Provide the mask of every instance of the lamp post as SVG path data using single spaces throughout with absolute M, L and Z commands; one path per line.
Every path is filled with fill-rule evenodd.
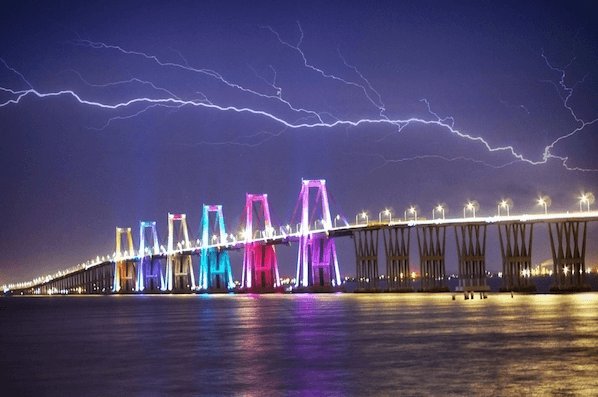
M 368 214 L 364 211 L 362 211 L 362 212 L 356 215 L 355 220 L 355 224 L 357 225 L 359 224 L 358 220 L 360 219 L 364 220 L 366 225 L 368 224 Z
M 590 212 L 590 206 L 594 201 L 595 199 L 593 194 L 591 193 L 582 193 L 582 194 L 579 198 L 580 212 L 583 212 L 583 205 L 586 204 L 587 211 Z
M 416 219 L 417 221 L 417 211 L 415 207 L 416 206 L 409 206 L 411 207 L 404 211 L 405 222 L 406 221 L 408 220 L 407 214 L 413 215 L 415 221 Z
M 384 211 L 379 212 L 379 222 L 382 223 L 382 216 L 383 214 L 389 218 L 389 224 L 392 220 L 392 214 L 390 210 L 389 209 L 385 209 Z
M 544 207 L 544 213 L 547 214 L 548 203 L 548 199 L 547 196 L 543 196 L 545 197 L 541 197 L 537 200 L 537 204 Z
M 466 211 L 470 211 L 472 213 L 472 217 L 475 218 L 476 216 L 476 203 L 471 201 L 470 201 L 464 206 L 463 215 L 464 219 L 466 216 Z
M 444 207 L 440 204 L 437 205 L 437 206 L 433 208 L 432 215 L 433 215 L 433 219 L 435 219 L 435 214 L 437 211 L 440 215 L 441 214 L 443 221 L 445 218 L 445 211 Z
M 341 219 L 340 215 L 337 214 L 334 219 L 334 228 L 337 228 L 337 221 Z
M 503 200 L 505 199 L 501 200 L 497 206 L 497 215 L 500 216 L 501 216 L 501 208 L 506 210 L 506 216 L 509 216 L 510 214 L 510 206 L 508 200 Z

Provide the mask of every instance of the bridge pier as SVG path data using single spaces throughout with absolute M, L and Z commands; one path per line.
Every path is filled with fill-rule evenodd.
M 124 293 L 131 293 L 136 291 L 137 279 L 137 272 L 138 262 L 133 260 L 122 260 L 116 262 L 115 270 L 116 278 L 118 279 L 115 292 Z M 72 285 L 69 287 L 72 288 Z
M 138 267 L 138 276 L 136 288 L 137 292 L 153 292 L 165 289 L 165 276 L 164 278 L 165 269 L 162 269 L 162 264 L 157 256 L 160 251 L 157 234 L 156 221 L 141 221 L 139 229 L 139 255 L 141 256 Z M 150 239 L 147 239 L 146 232 L 150 230 Z M 174 284 L 180 283 L 180 280 L 174 280 Z M 148 244 L 149 241 L 152 245 Z
M 413 291 L 409 259 L 410 235 L 411 227 L 394 227 L 392 228 L 383 230 L 383 234 L 386 259 L 386 273 L 387 287 L 388 291 L 407 292 Z
M 209 247 L 210 243 L 210 231 L 217 240 L 212 242 L 220 241 L 222 243 L 226 242 L 227 237 L 221 205 L 204 205 L 202 219 L 202 247 L 200 255 L 199 280 L 199 289 L 204 292 L 226 292 L 234 288 L 230 259 L 228 251 L 213 247 Z M 209 216 L 210 212 L 214 212 L 216 216 L 215 222 L 218 226 L 218 235 L 215 230 L 210 230 Z
M 536 292 L 536 287 L 531 280 L 531 275 L 532 267 L 531 258 L 533 235 L 533 224 L 529 223 L 506 223 L 498 225 L 499 236 L 503 268 L 502 283 L 501 291 L 530 292 Z
M 192 260 L 192 256 L 188 254 L 178 253 L 170 255 L 166 259 L 170 261 L 170 273 L 167 273 L 166 277 L 170 279 L 170 287 L 167 291 L 178 292 L 190 292 L 195 288 L 194 281 L 193 267 Z
M 366 230 L 353 231 L 356 260 L 356 277 L 359 288 L 354 292 L 378 291 L 378 236 L 379 230 Z
M 143 269 L 143 279 L 144 287 L 143 291 L 147 293 L 154 293 L 163 290 L 163 286 L 165 285 L 165 265 L 159 257 L 150 255 L 141 259 L 141 265 Z M 179 278 L 182 272 L 176 270 L 187 269 L 185 266 L 177 267 L 175 263 L 174 267 L 175 269 L 175 274 L 173 280 L 174 284 L 173 289 L 179 289 L 181 284 L 190 285 L 190 277 L 188 270 L 182 276 L 188 279 L 181 281 Z
M 442 225 L 430 225 L 420 227 L 416 229 L 417 233 L 418 247 L 420 259 L 421 286 L 421 290 L 425 292 L 444 292 L 449 291 L 446 278 L 445 252 L 446 244 L 446 226 Z
M 112 285 L 111 283 L 114 277 L 113 271 L 115 267 L 112 262 L 106 262 L 101 265 L 97 267 L 98 277 L 96 280 L 98 281 L 97 289 L 97 293 L 105 294 L 109 293 L 112 289 Z
M 317 189 L 316 202 L 321 201 L 321 221 L 323 230 L 331 229 L 332 223 L 325 180 L 302 180 L 302 187 L 299 198 L 302 204 L 301 221 L 301 235 L 299 241 L 299 245 L 297 265 L 296 290 L 301 291 L 311 291 L 318 292 L 331 291 L 340 286 L 341 281 L 338 266 L 338 260 L 334 240 L 328 236 L 327 232 L 318 234 L 310 233 L 309 202 L 309 195 L 311 187 Z
M 190 247 L 190 243 L 185 214 L 174 214 L 168 213 L 168 237 L 167 248 L 168 252 L 166 260 L 165 285 L 161 287 L 164 291 L 185 292 L 189 292 L 195 289 L 195 279 L 193 271 L 192 260 L 192 255 L 182 252 Z M 177 236 L 175 236 L 174 222 L 179 222 L 179 227 Z M 177 237 L 177 250 L 175 250 L 175 237 Z
M 554 283 L 551 288 L 551 292 L 566 292 L 589 291 L 591 287 L 586 283 L 585 276 L 585 255 L 586 243 L 587 221 L 564 221 L 560 222 L 549 222 L 548 227 L 550 239 L 553 262 Z
M 131 292 L 135 291 L 137 282 L 136 277 L 136 265 L 134 260 L 130 259 L 122 259 L 123 254 L 121 250 L 123 238 L 128 249 L 124 252 L 124 256 L 134 255 L 134 252 L 131 228 L 126 228 L 116 227 L 116 240 L 115 249 L 116 256 L 114 264 L 114 273 L 113 286 L 112 290 L 116 293 L 121 292 Z
M 260 242 L 248 243 L 246 240 L 244 250 L 242 282 L 241 286 L 244 290 L 254 292 L 272 292 L 276 290 L 281 290 L 281 286 L 277 262 L 276 250 L 273 245 Z M 253 213 L 255 204 L 261 204 L 262 215 L 264 230 L 266 237 L 273 231 L 268 203 L 267 194 L 258 195 L 254 194 L 246 194 L 246 216 L 245 239 L 250 239 L 254 234 Z
M 469 292 L 486 291 L 490 290 L 487 284 L 485 262 L 485 255 L 487 224 L 467 224 L 454 227 L 457 247 L 459 267 L 459 284 L 457 291 Z

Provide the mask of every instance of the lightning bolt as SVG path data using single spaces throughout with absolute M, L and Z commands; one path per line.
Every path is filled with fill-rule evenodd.
M 78 73 L 80 79 L 87 85 L 104 88 L 117 85 L 130 84 L 147 85 L 153 89 L 154 96 L 136 97 L 119 101 L 102 101 L 86 98 L 71 89 L 43 92 L 38 90 L 18 71 L 1 59 L 3 65 L 18 76 L 29 87 L 24 89 L 14 89 L 0 86 L 0 92 L 6 93 L 9 98 L 0 103 L 0 107 L 17 104 L 25 97 L 49 98 L 61 96 L 69 96 L 82 105 L 116 111 L 142 105 L 142 109 L 128 115 L 120 115 L 109 119 L 101 129 L 106 128 L 112 121 L 132 118 L 156 107 L 168 107 L 172 108 L 193 107 L 229 112 L 248 114 L 266 119 L 282 126 L 284 131 L 290 129 L 353 127 L 364 125 L 385 125 L 397 127 L 399 132 L 411 125 L 435 126 L 458 138 L 478 144 L 488 153 L 506 153 L 514 159 L 502 165 L 496 166 L 473 158 L 461 157 L 450 158 L 438 155 L 426 155 L 394 160 L 382 159 L 387 163 L 433 158 L 449 161 L 471 161 L 495 168 L 501 168 L 519 162 L 535 166 L 545 164 L 552 159 L 560 162 L 565 169 L 572 171 L 594 172 L 598 170 L 568 165 L 569 157 L 554 154 L 553 150 L 558 143 L 576 135 L 598 122 L 598 118 L 586 121 L 577 116 L 569 101 L 574 93 L 575 88 L 581 81 L 572 86 L 566 84 L 566 69 L 573 63 L 574 59 L 564 68 L 554 67 L 542 51 L 542 56 L 548 68 L 560 74 L 558 84 L 553 82 L 566 109 L 577 125 L 573 130 L 558 137 L 545 147 L 540 160 L 534 160 L 526 157 L 510 145 L 491 145 L 485 138 L 461 130 L 455 126 L 455 120 L 452 116 L 442 117 L 433 111 L 427 98 L 420 100 L 425 104 L 430 117 L 391 118 L 386 115 L 387 110 L 380 94 L 363 74 L 353 65 L 349 64 L 339 50 L 338 53 L 344 65 L 358 76 L 362 83 L 351 81 L 327 72 L 311 63 L 301 47 L 304 39 L 304 34 L 301 25 L 297 23 L 300 34 L 298 41 L 294 45 L 285 40 L 272 28 L 268 26 L 261 27 L 272 33 L 282 45 L 292 50 L 298 55 L 306 69 L 316 73 L 323 77 L 360 90 L 368 102 L 378 110 L 379 117 L 355 119 L 340 119 L 327 112 L 320 112 L 295 105 L 284 97 L 282 87 L 278 84 L 276 70 L 270 65 L 273 77 L 270 81 L 258 75 L 274 93 L 261 92 L 229 80 L 219 73 L 211 69 L 191 67 L 181 53 L 184 64 L 163 60 L 154 55 L 138 51 L 134 51 L 115 45 L 81 39 L 75 40 L 74 44 L 96 49 L 116 51 L 126 56 L 136 56 L 166 68 L 173 68 L 209 77 L 232 89 L 267 101 L 281 104 L 294 114 L 298 115 L 300 119 L 292 120 L 262 108 L 215 103 L 202 94 L 200 99 L 186 99 L 176 95 L 171 91 L 149 81 L 136 78 L 108 83 L 100 84 L 88 82 Z M 200 144 L 220 144 L 235 143 L 235 140 L 224 142 L 200 142 Z M 269 134 L 272 138 L 278 134 Z
M 382 161 L 382 164 L 371 169 L 370 172 L 373 172 L 394 163 L 429 160 L 440 160 L 448 162 L 459 162 L 459 161 L 472 163 L 494 169 L 501 169 L 522 161 L 520 160 L 514 160 L 498 165 L 491 164 L 478 159 L 464 156 L 449 157 L 435 154 L 428 154 L 399 158 L 388 158 L 385 156 L 378 153 L 350 153 L 356 155 L 372 157 L 376 158 Z
M 160 66 L 175 68 L 189 72 L 201 74 L 216 80 L 228 87 L 236 90 L 268 100 L 273 100 L 282 103 L 290 110 L 294 112 L 307 114 L 312 116 L 320 122 L 323 123 L 321 116 L 318 112 L 312 110 L 294 107 L 290 102 L 284 99 L 278 90 L 275 95 L 263 93 L 243 86 L 237 83 L 231 82 L 219 73 L 213 70 L 205 68 L 197 68 L 189 66 L 183 57 L 185 64 L 167 61 L 163 61 L 155 55 L 151 55 L 143 52 L 128 50 L 116 45 L 111 45 L 100 42 L 95 42 L 88 40 L 78 39 L 74 43 L 80 45 L 96 49 L 103 49 L 114 50 L 126 55 L 131 55 L 138 56 L 151 61 Z
M 385 105 L 381 102 L 376 102 L 370 95 L 365 86 L 342 78 L 326 72 L 322 69 L 315 66 L 309 62 L 301 47 L 304 37 L 304 33 L 299 22 L 297 20 L 297 24 L 300 35 L 296 45 L 294 45 L 282 39 L 279 33 L 269 26 L 262 26 L 262 28 L 269 31 L 278 39 L 279 43 L 289 48 L 298 54 L 306 68 L 320 75 L 325 78 L 340 82 L 346 85 L 355 87 L 361 90 L 369 102 L 378 109 L 381 115 L 385 110 Z M 363 78 L 363 75 L 353 66 L 354 71 Z M 339 50 L 339 54 L 345 63 L 345 65 L 351 68 L 351 65 L 348 65 L 342 56 Z M 366 78 L 367 85 L 371 86 Z M 376 94 L 378 93 L 374 90 L 373 90 Z
M 555 146 L 560 142 L 576 135 L 588 127 L 598 122 L 598 118 L 586 121 L 579 117 L 569 103 L 569 101 L 574 94 L 574 90 L 577 86 L 585 81 L 587 74 L 579 81 L 572 86 L 568 86 L 565 81 L 566 79 L 566 70 L 575 62 L 575 57 L 565 66 L 561 68 L 553 66 L 542 50 L 541 55 L 547 66 L 551 70 L 560 74 L 560 78 L 558 82 L 558 86 L 553 82 L 551 82 L 555 87 L 562 100 L 563 106 L 569 113 L 577 124 L 577 127 L 568 133 L 557 138 L 544 148 L 543 159 L 545 162 L 552 158 L 560 160 L 565 169 L 575 171 L 594 172 L 598 171 L 597 169 L 589 169 L 577 167 L 572 167 L 567 164 L 569 158 L 564 156 L 559 156 L 551 153 Z

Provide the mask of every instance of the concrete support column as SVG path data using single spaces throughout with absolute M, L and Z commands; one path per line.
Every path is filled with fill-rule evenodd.
M 587 221 L 563 221 L 561 222 L 548 223 L 549 234 L 550 238 L 553 261 L 554 283 L 550 290 L 554 292 L 563 292 L 586 291 L 590 290 L 590 286 L 586 283 L 585 276 L 585 256 L 587 229 Z
M 376 291 L 378 288 L 378 237 L 379 229 L 374 230 L 362 230 L 353 232 L 353 236 L 355 248 L 356 260 L 356 271 L 358 286 L 358 291 Z
M 456 290 L 466 292 L 485 291 L 489 291 L 486 278 L 485 257 L 487 224 L 467 224 L 463 225 L 455 226 L 455 234 L 457 247 L 459 267 L 459 285 Z
M 430 225 L 417 228 L 417 236 L 420 261 L 421 283 L 421 290 L 427 292 L 439 292 L 448 291 L 446 276 L 445 258 L 446 238 L 446 226 L 440 225 Z
M 400 291 L 404 292 L 413 291 L 409 259 L 410 235 L 411 227 L 396 227 L 383 230 L 387 269 L 388 291 Z

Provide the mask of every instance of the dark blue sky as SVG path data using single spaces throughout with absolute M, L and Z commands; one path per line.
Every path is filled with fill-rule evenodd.
M 198 234 L 202 203 L 223 204 L 229 230 L 238 231 L 246 192 L 269 193 L 274 221 L 283 225 L 291 218 L 302 178 L 326 178 L 333 197 L 333 211 L 351 219 L 363 208 L 374 216 L 386 206 L 401 214 L 411 204 L 417 204 L 422 215 L 430 217 L 433 205 L 446 202 L 450 215 L 461 216 L 464 201 L 475 198 L 480 204 L 479 214 L 494 215 L 499 198 L 511 197 L 514 213 L 538 212 L 534 199 L 541 193 L 552 197 L 552 211 L 576 210 L 580 191 L 598 192 L 598 173 L 567 168 L 598 169 L 598 121 L 551 147 L 553 157 L 543 161 L 546 146 L 598 117 L 598 57 L 597 8 L 593 1 L 531 2 L 385 2 L 371 3 L 323 2 L 177 2 L 177 6 L 164 2 L 53 2 L 42 6 L 33 2 L 4 2 L 0 19 L 0 57 L 8 66 L 0 64 L 0 112 L 2 193 L 0 197 L 0 283 L 22 280 L 70 266 L 114 250 L 114 226 L 138 226 L 139 220 L 157 220 L 161 240 L 166 240 L 166 212 L 187 212 L 194 236 Z M 145 101 L 113 110 L 104 107 L 139 98 L 168 99 L 257 110 L 268 115 L 169 103 L 153 104 Z M 35 90 L 42 95 L 67 89 L 98 105 L 81 104 L 69 94 L 40 98 L 30 93 L 20 98 L 7 90 Z M 355 273 L 351 242 L 339 242 L 342 275 Z M 545 226 L 536 231 L 535 263 L 549 258 Z M 281 274 L 294 273 L 295 248 L 280 248 Z M 492 148 L 510 146 L 526 160 L 522 162 L 507 151 L 489 152 L 482 143 L 457 136 L 455 131 L 484 139 Z M 500 270 L 497 235 L 489 234 L 488 268 Z M 597 226 L 590 227 L 589 265 L 598 262 Z M 332 121 L 355 122 L 361 119 L 387 120 L 383 123 L 331 126 Z M 390 122 L 415 117 L 427 122 L 442 119 L 445 125 Z M 451 233 L 449 244 L 448 270 L 456 269 Z M 240 255 L 233 256 L 233 272 L 240 274 Z M 138 53 L 126 54 L 116 48 L 103 48 L 99 43 Z M 139 53 L 156 56 L 165 67 Z M 22 73 L 26 82 L 8 67 Z

